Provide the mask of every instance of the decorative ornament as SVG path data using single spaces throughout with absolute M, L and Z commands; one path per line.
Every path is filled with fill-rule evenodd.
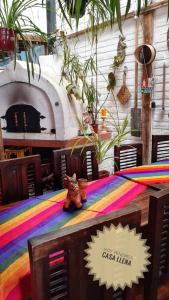
M 87 180 L 82 178 L 77 181 L 76 176 L 75 172 L 72 177 L 70 177 L 66 175 L 64 179 L 64 187 L 68 189 L 67 196 L 64 202 L 63 210 L 68 211 L 76 209 L 81 209 L 82 207 L 82 203 L 87 201 L 86 198 L 86 193 L 85 189 L 87 186 Z
M 109 85 L 108 83 L 107 90 L 109 91 L 113 90 L 116 84 L 116 81 L 115 76 L 113 72 L 110 72 L 108 75 L 108 79 Z
M 107 128 L 105 123 L 107 116 L 107 112 L 108 112 L 106 108 L 102 108 L 101 111 L 102 125 L 101 131 L 103 132 L 107 132 Z
M 141 234 L 137 234 L 135 229 L 130 230 L 129 226 L 124 227 L 120 224 L 116 227 L 112 224 L 110 228 L 106 227 L 103 228 L 103 231 L 97 231 L 97 235 L 91 236 L 92 241 L 88 243 L 88 249 L 84 251 L 88 254 L 85 258 L 87 262 L 86 266 L 89 270 L 89 274 L 94 276 L 93 280 L 95 281 L 98 280 L 100 286 L 104 284 L 108 290 L 111 286 L 115 290 L 119 289 L 117 288 L 125 289 L 125 287 L 131 287 L 133 283 L 138 283 L 138 279 L 144 277 L 143 273 L 148 271 L 146 266 L 151 263 L 147 259 L 151 256 L 148 252 L 149 247 L 145 245 L 147 240 L 141 239 Z
M 123 74 L 123 84 L 120 89 L 117 95 L 118 98 L 121 103 L 121 104 L 125 105 L 128 101 L 131 95 L 131 94 L 126 84 L 126 76 L 128 71 L 127 67 L 124 67 Z
M 125 37 L 123 35 L 119 35 L 119 40 L 117 48 L 117 56 L 114 57 L 114 61 L 113 65 L 114 67 L 118 67 L 122 64 L 124 60 L 126 55 L 126 51 L 125 50 L 127 46 L 125 42 Z
M 141 93 L 144 94 L 151 94 L 153 90 L 154 84 L 154 80 L 153 76 L 152 78 L 144 78 L 143 76 L 142 80 L 141 89 Z

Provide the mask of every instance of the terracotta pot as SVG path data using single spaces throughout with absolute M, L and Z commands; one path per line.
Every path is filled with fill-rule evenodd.
M 9 52 L 14 51 L 14 44 L 15 34 L 13 30 L 13 29 L 4 28 L 0 28 L 0 50 L 2 51 Z
M 92 126 L 94 132 L 97 133 L 98 133 L 98 124 L 94 124 L 96 123 L 90 125 Z
M 99 170 L 99 179 L 107 177 L 110 175 L 109 171 L 105 170 L 101 170 L 100 172 Z

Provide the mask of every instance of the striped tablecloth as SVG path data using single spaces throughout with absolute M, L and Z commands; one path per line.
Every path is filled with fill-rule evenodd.
M 65 190 L 50 193 L 13 204 L 0 207 L 0 300 L 14 300 L 27 299 L 31 293 L 29 260 L 27 246 L 27 240 L 33 236 L 34 236 L 49 232 L 65 226 L 75 224 L 84 220 L 122 208 L 137 197 L 141 193 L 146 189 L 146 187 L 137 183 L 125 179 L 117 176 L 111 176 L 106 178 L 98 180 L 89 184 L 87 188 L 87 201 L 82 209 L 71 213 L 62 211 L 63 204 L 66 194 Z
M 137 167 L 130 168 L 116 172 L 115 173 L 115 174 L 124 178 L 129 179 L 133 181 L 147 186 L 151 186 L 151 184 L 164 183 L 169 183 L 169 160 L 163 160 L 165 161 L 161 161 L 148 165 L 144 165 Z

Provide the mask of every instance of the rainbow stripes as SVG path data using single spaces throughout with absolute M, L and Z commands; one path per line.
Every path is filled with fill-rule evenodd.
M 27 249 L 27 240 L 33 236 L 38 235 L 80 222 L 97 216 L 103 214 L 105 214 L 123 207 L 136 198 L 147 187 L 118 176 L 111 176 L 106 178 L 90 183 L 87 189 L 87 201 L 82 210 L 76 211 L 72 213 L 64 212 L 62 208 L 66 194 L 65 190 L 50 193 L 23 201 L 18 202 L 13 205 L 7 205 L 0 208 L 0 300 L 22 300 L 28 298 L 31 292 L 30 283 L 30 276 L 29 259 Z
M 124 178 L 129 179 L 131 180 L 145 185 L 148 186 L 152 184 L 161 183 L 168 183 L 169 181 L 169 160 L 164 160 L 166 161 L 162 161 L 154 163 L 150 165 L 145 165 L 137 167 L 135 167 L 123 170 L 120 171 L 115 173 L 116 175 L 121 176 Z

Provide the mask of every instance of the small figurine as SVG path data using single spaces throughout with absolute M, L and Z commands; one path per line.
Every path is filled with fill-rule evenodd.
M 71 208 L 75 208 L 78 209 L 82 208 L 82 202 L 88 201 L 86 199 L 86 194 L 85 189 L 87 185 L 87 180 L 83 179 L 79 179 L 79 181 L 77 181 L 76 176 L 74 173 L 72 177 L 70 177 L 66 175 L 64 179 L 64 187 L 68 189 L 67 196 L 64 203 L 63 209 L 67 211 L 68 210 Z

